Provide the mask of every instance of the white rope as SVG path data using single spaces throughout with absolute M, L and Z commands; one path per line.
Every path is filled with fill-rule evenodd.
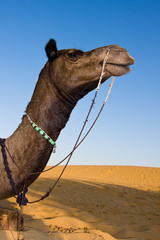
M 103 64 L 101 73 L 97 87 L 96 91 L 98 91 L 101 84 L 101 83 L 103 76 L 104 71 L 106 63 L 108 59 L 108 54 L 109 56 L 110 48 L 109 50 L 108 48 L 107 53 L 103 61 Z
M 111 89 L 113 85 L 115 78 L 115 76 L 113 76 L 111 84 L 109 85 L 109 89 L 106 97 L 104 101 L 104 105 L 108 99 L 109 95 L 111 91 Z

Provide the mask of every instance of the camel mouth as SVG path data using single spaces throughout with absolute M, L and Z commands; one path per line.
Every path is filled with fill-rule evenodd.
M 108 71 L 112 76 L 121 76 L 130 72 L 131 68 L 130 70 L 129 64 L 125 65 L 117 64 L 106 64 L 105 70 L 103 74 L 103 76 L 104 78 Z
M 113 76 L 121 76 L 128 73 L 129 71 L 130 73 L 130 68 L 129 66 L 134 64 L 135 61 L 133 57 L 129 56 L 128 61 L 127 59 L 127 63 L 106 63 L 105 68 L 104 75 L 105 77 L 106 72 L 108 72 Z
M 134 64 L 135 62 L 134 58 L 129 55 L 127 51 L 123 57 L 123 59 L 119 60 L 121 59 L 116 59 L 116 61 L 111 62 L 107 62 L 105 66 L 104 76 L 105 76 L 105 72 L 109 72 L 112 76 L 121 76 L 128 73 L 129 71 L 130 73 L 130 68 L 129 66 Z
M 106 63 L 104 71 L 102 77 L 102 83 L 110 77 L 112 76 L 116 76 L 116 77 L 124 75 L 130 72 L 131 70 L 129 66 L 133 64 L 134 64 L 134 58 L 130 57 L 131 61 L 129 61 L 129 62 L 125 64 L 113 63 Z M 97 82 L 100 76 L 98 75 L 93 79 L 92 80 L 93 83 Z
M 116 77 L 124 75 L 130 72 L 131 70 L 129 66 L 132 64 L 125 64 L 127 65 L 121 64 L 107 63 L 105 66 L 105 67 L 102 77 L 102 83 L 110 77 L 113 76 L 118 76 Z M 88 82 L 88 84 L 93 84 L 97 83 L 98 79 L 99 81 L 100 75 L 98 74 L 95 78 Z

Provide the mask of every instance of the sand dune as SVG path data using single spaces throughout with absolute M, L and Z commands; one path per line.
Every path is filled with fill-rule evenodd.
M 23 210 L 25 221 L 25 230 L 21 234 L 21 239 L 46 240 L 52 239 L 57 240 L 115 240 L 119 239 L 142 240 L 160 240 L 160 168 L 131 167 L 119 166 L 69 166 L 66 170 L 62 178 L 50 196 L 42 202 L 26 206 Z M 30 201 L 37 199 L 51 186 L 52 180 L 55 180 L 63 167 L 59 167 L 49 172 L 42 174 L 39 178 L 29 189 L 28 197 Z M 6 231 L 0 231 L 0 238 L 5 240 L 16 239 L 16 232 Z M 0 206 L 12 208 L 16 208 L 15 199 L 11 198 L 0 202 Z

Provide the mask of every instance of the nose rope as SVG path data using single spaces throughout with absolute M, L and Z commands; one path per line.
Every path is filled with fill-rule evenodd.
M 109 89 L 106 97 L 104 101 L 104 105 L 108 99 L 109 95 L 111 91 L 111 89 L 113 85 L 115 78 L 115 76 L 113 76 L 111 84 L 109 85 Z
M 103 76 L 105 66 L 108 59 L 109 53 L 110 53 L 110 49 L 107 49 L 107 53 L 103 61 L 103 64 L 101 73 L 97 87 L 97 91 L 99 91 L 99 87 L 100 87 Z

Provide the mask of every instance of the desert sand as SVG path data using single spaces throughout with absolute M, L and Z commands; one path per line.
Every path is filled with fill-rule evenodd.
M 23 213 L 25 221 L 24 230 L 20 235 L 20 239 L 31 240 L 64 240 L 115 240 L 119 239 L 142 240 L 160 240 L 160 168 L 121 166 L 68 166 L 60 181 L 48 198 L 38 203 L 30 204 L 23 208 Z M 49 172 L 42 174 L 34 184 L 29 189 L 27 196 L 30 201 L 35 200 L 44 194 L 47 189 L 51 186 L 53 180 L 55 180 L 62 169 L 62 165 Z M 12 231 L 4 231 L 0 230 L 0 239 L 7 240 L 17 239 L 17 233 Z M 14 197 L 0 202 L 0 207 L 6 207 L 11 209 L 18 208 Z

